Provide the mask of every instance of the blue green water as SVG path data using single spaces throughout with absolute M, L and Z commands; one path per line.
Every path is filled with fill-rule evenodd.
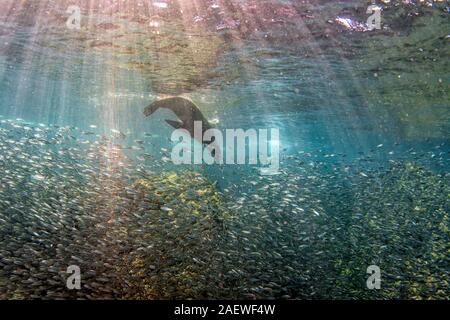
M 80 28 L 67 28 L 68 1 L 2 1 L 0 5 L 0 162 L 0 299 L 61 298 L 168 299 L 172 298 L 383 299 L 448 299 L 449 287 L 449 98 L 449 2 L 381 2 L 381 30 L 368 31 L 341 24 L 339 17 L 365 24 L 368 1 L 205 1 L 119 1 L 99 0 L 86 4 L 80 1 Z M 151 102 L 172 96 L 188 97 L 218 129 L 280 129 L 280 173 L 264 177 L 254 165 L 172 165 L 170 158 L 172 128 L 163 120 L 174 116 L 162 109 L 147 119 L 142 112 Z M 66 268 L 71 265 L 81 266 L 82 289 L 68 290 Z M 367 287 L 367 268 L 373 264 L 381 269 L 381 289 L 372 290 Z

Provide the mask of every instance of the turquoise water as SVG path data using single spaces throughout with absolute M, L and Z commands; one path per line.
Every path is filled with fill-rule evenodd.
M 405 3 L 401 1 L 381 2 L 381 30 L 366 30 L 368 1 L 205 1 L 93 1 L 88 4 L 63 1 L 2 1 L 0 5 L 0 168 L 0 299 L 110 298 L 119 299 L 223 298 L 330 299 L 449 299 L 449 205 L 449 11 L 448 2 Z M 145 118 L 142 110 L 155 100 L 179 95 L 191 100 L 217 129 L 279 129 L 280 165 L 278 175 L 262 176 L 258 165 L 175 165 L 170 161 L 172 128 L 164 120 L 175 116 L 165 109 Z M 81 267 L 81 290 L 67 289 L 67 266 Z M 375 265 L 381 269 L 381 289 L 369 290 L 367 267 Z M 79 28 L 67 26 L 69 5 L 80 7 Z

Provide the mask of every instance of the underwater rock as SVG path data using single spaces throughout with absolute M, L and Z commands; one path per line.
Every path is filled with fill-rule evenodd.
M 128 299 L 174 299 L 213 298 L 221 295 L 223 273 L 220 256 L 217 255 L 219 239 L 223 233 L 224 221 L 229 216 L 229 212 L 224 208 L 221 196 L 212 184 L 199 174 L 191 172 L 167 172 L 157 176 L 150 176 L 140 179 L 133 185 L 136 195 L 132 202 L 134 216 L 128 223 L 128 233 L 136 245 L 134 249 L 128 253 L 123 269 L 128 275 L 127 282 L 131 288 L 130 292 L 124 296 Z M 153 208 L 148 210 L 142 208 L 147 203 Z

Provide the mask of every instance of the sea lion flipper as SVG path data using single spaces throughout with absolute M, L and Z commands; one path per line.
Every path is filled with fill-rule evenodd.
M 184 126 L 183 122 L 174 120 L 165 120 L 169 125 L 176 129 L 180 129 L 185 127 Z

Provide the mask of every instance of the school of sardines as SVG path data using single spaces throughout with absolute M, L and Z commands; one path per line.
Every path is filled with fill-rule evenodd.
M 253 187 L 230 186 L 221 189 L 201 173 L 192 170 L 160 171 L 161 161 L 145 153 L 147 136 L 134 148 L 120 145 L 118 131 L 108 137 L 71 127 L 61 127 L 0 118 L 0 299 L 180 299 L 203 298 L 288 299 L 365 298 L 446 298 L 449 291 L 449 210 L 450 186 L 448 173 L 425 169 L 424 162 L 429 160 L 445 168 L 448 156 L 441 146 L 415 157 L 417 161 L 390 160 L 385 167 L 367 167 L 371 156 L 363 155 L 354 163 L 323 161 L 311 154 L 302 152 L 283 157 L 281 174 L 274 176 L 250 176 L 240 184 Z M 366 288 L 367 268 L 370 264 L 381 267 L 383 290 L 371 291 Z M 71 290 L 67 288 L 68 267 L 74 265 L 81 269 L 81 290 Z M 144 161 L 136 160 L 126 150 L 138 150 Z M 364 162 L 366 170 L 360 170 L 357 162 Z

